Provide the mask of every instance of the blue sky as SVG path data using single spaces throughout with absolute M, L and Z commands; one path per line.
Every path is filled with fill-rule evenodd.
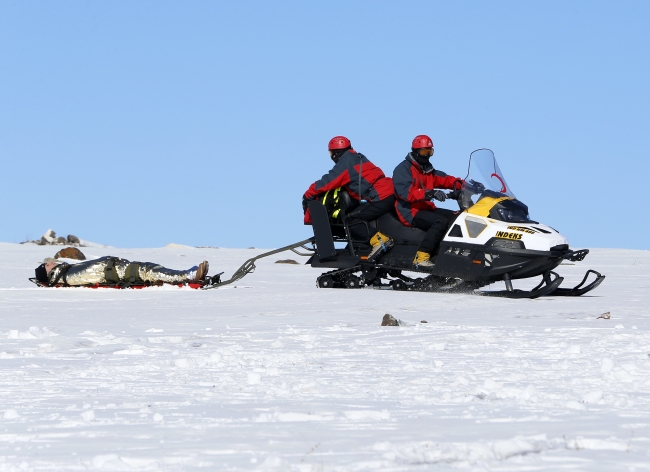
M 302 225 L 301 195 L 309 185 L 332 167 L 325 147 L 332 136 L 342 133 L 389 176 L 408 151 L 412 137 L 423 132 L 432 136 L 436 147 L 435 167 L 463 178 L 472 149 L 491 147 L 514 193 L 529 206 L 532 217 L 562 231 L 574 246 L 649 249 L 650 224 L 645 203 L 650 122 L 650 34 L 647 27 L 650 2 L 549 1 L 369 2 L 197 2 L 34 2 L 0 1 L 0 219 L 0 240 L 12 242 L 38 237 L 48 228 L 106 244 L 128 247 L 157 247 L 171 242 L 226 247 L 278 247 L 310 236 L 310 228 Z

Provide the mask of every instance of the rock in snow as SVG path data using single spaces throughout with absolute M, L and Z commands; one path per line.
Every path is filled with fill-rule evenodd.
M 56 259 L 61 258 L 65 258 L 79 260 L 86 260 L 86 256 L 78 249 L 74 247 L 69 247 L 61 250 L 56 253 L 54 257 Z
M 27 241 L 20 244 L 31 243 L 41 245 L 66 245 L 83 246 L 80 239 L 76 236 L 72 235 L 68 235 L 67 238 L 61 237 L 57 237 L 55 231 L 51 229 L 48 229 L 39 240 Z
M 54 251 L 46 246 L 0 243 L 0 428 L 0 470 L 141 470 L 378 471 L 468 470 L 499 471 L 578 469 L 591 471 L 648 470 L 650 436 L 650 292 L 650 252 L 594 249 L 583 262 L 558 268 L 567 286 L 579 283 L 587 267 L 607 275 L 605 282 L 588 297 L 509 300 L 466 295 L 316 288 L 314 281 L 320 271 L 303 264 L 278 265 L 273 258 L 258 260 L 256 271 L 239 282 L 237 291 L 228 286 L 207 292 L 163 286 L 137 290 L 45 289 L 28 282 L 37 263 Z M 94 245 L 88 258 L 111 254 L 133 260 L 151 260 L 173 268 L 186 268 L 190 258 L 209 260 L 214 269 L 231 275 L 246 259 L 265 250 L 171 247 L 156 249 L 105 249 Z M 615 324 L 595 318 L 606 310 L 615 313 Z M 537 281 L 516 281 L 516 288 L 531 288 Z M 393 327 L 377 326 L 384 314 Z
M 391 315 L 389 314 L 385 314 L 382 320 L 381 326 L 399 326 L 399 321 Z

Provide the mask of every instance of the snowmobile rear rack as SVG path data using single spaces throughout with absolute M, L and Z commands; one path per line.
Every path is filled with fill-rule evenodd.
M 259 255 L 249 259 L 243 263 L 241 267 L 236 271 L 230 279 L 201 287 L 202 290 L 207 290 L 216 288 L 231 284 L 241 279 L 248 274 L 254 272 L 255 268 L 255 261 L 275 254 L 289 250 L 301 256 L 310 256 L 315 253 L 315 249 L 304 246 L 308 243 L 314 243 L 315 239 L 314 237 L 308 239 L 280 248 Z M 310 254 L 301 253 L 295 249 L 301 248 L 309 252 Z

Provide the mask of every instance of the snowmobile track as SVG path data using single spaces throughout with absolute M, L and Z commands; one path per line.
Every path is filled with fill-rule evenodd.
M 573 288 L 559 288 L 565 279 L 553 271 L 547 271 L 542 277 L 542 281 L 534 288 L 530 290 L 524 290 L 510 289 L 494 291 L 482 291 L 478 289 L 485 284 L 468 282 L 455 278 L 446 278 L 430 275 L 426 277 L 412 278 L 403 275 L 400 270 L 391 267 L 371 266 L 356 266 L 352 268 L 336 270 L 323 273 L 317 279 L 316 285 L 320 288 L 341 288 L 354 289 L 369 286 L 379 289 L 392 289 L 398 291 L 409 291 L 441 293 L 471 294 L 484 296 L 517 299 L 532 299 L 544 296 L 581 296 L 598 287 L 606 277 L 593 270 L 588 270 L 581 282 Z M 584 286 L 591 273 L 597 277 L 592 283 Z M 367 281 L 364 275 L 369 272 L 373 272 L 374 277 Z M 380 278 L 386 278 L 388 283 L 383 282 Z M 361 272 L 360 276 L 355 274 Z

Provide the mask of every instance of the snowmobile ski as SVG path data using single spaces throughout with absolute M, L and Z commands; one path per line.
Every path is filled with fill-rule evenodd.
M 478 291 L 477 293 L 484 296 L 499 297 L 505 298 L 520 299 L 524 298 L 533 299 L 546 295 L 554 293 L 558 288 L 564 279 L 556 273 L 552 271 L 547 271 L 543 276 L 541 282 L 536 287 L 529 291 L 516 289 L 512 289 L 512 285 L 507 278 L 506 281 L 507 290 L 491 291 Z
M 571 289 L 567 288 L 557 288 L 549 295 L 554 296 L 580 296 L 596 288 L 604 281 L 605 277 L 598 272 L 590 269 L 586 273 L 584 277 L 580 283 Z M 593 282 L 583 287 L 588 279 L 590 274 L 594 274 L 596 278 Z

